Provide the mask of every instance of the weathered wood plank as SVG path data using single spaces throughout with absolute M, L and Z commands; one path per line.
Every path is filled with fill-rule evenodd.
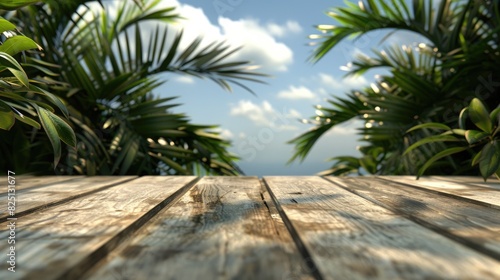
M 448 236 L 474 249 L 489 255 L 500 261 L 500 214 L 499 210 L 464 200 L 460 200 L 430 192 L 387 181 L 383 181 L 375 178 L 347 178 L 341 179 L 330 177 L 328 179 L 334 181 L 345 188 L 384 207 L 411 219 L 425 226 Z
M 272 198 L 269 193 L 265 184 L 261 178 L 261 193 L 264 201 L 268 209 L 273 220 L 274 225 L 276 228 L 277 232 L 284 247 L 287 252 L 293 252 L 292 259 L 293 257 L 292 263 L 300 263 L 300 269 L 298 266 L 294 266 L 294 269 L 286 273 L 282 279 L 291 280 L 306 279 L 310 279 L 309 275 L 314 276 L 310 278 L 314 278 L 319 279 L 317 271 L 315 267 L 313 266 L 312 261 L 308 256 L 298 255 L 302 253 L 300 249 L 297 255 L 297 248 L 293 238 L 287 228 L 283 220 L 280 215 L 278 210 Z M 300 261 L 297 261 L 297 258 L 300 258 Z
M 500 262 L 481 254 L 417 224 L 319 177 L 264 177 L 274 199 L 279 203 L 281 214 L 291 225 L 292 236 L 296 236 L 296 242 L 303 245 L 307 250 L 324 279 L 498 279 L 500 275 Z M 348 181 L 342 181 L 344 185 L 356 183 L 358 178 Z
M 16 183 L 15 185 L 16 191 L 32 188 L 43 188 L 52 184 L 66 181 L 77 180 L 85 176 L 31 176 L 27 175 L 27 176 L 22 175 L 20 176 L 14 175 Z M 0 186 L 3 186 L 0 190 L 0 194 L 7 194 L 7 184 L 8 186 L 7 176 L 2 176 L 0 179 Z
M 462 182 L 446 181 L 436 178 L 422 177 L 417 181 L 414 176 L 384 176 L 379 179 L 383 179 L 406 184 L 425 189 L 458 197 L 459 198 L 464 198 L 471 201 L 477 201 L 482 204 L 493 208 L 500 209 L 500 190 L 482 187 L 474 184 L 467 184 Z
M 495 178 L 489 178 L 487 182 L 484 182 L 483 178 L 479 177 L 467 176 L 429 176 L 430 178 L 440 180 L 453 182 L 464 183 L 469 185 L 473 185 L 491 189 L 500 190 L 500 182 Z
M 97 192 L 66 203 L 21 217 L 16 222 L 17 229 L 16 236 L 16 278 L 21 279 L 73 279 L 80 275 L 131 235 L 169 203 L 173 202 L 171 194 L 180 195 L 195 178 L 191 176 L 181 177 L 159 177 L 144 177 Z M 11 274 L 7 270 L 6 263 L 2 262 L 0 270 L 0 279 L 7 279 Z M 7 242 L 0 242 L 0 252 L 7 252 Z M 7 240 L 8 232 L 3 230 L 0 234 L 0 240 Z M 0 227 L 7 228 L 7 223 L 1 223 Z
M 44 181 L 38 182 L 43 184 L 44 187 L 37 187 L 36 185 L 30 188 L 19 190 L 16 186 L 16 217 L 19 217 L 28 214 L 41 208 L 53 206 L 100 190 L 111 186 L 131 180 L 138 176 L 96 176 L 94 177 L 79 177 L 69 180 L 57 181 L 53 182 L 49 185 Z M 0 222 L 4 222 L 9 217 L 8 213 L 0 213 Z M 7 194 L 2 194 L 0 197 L 0 201 L 7 201 Z
M 306 271 L 307 266 L 301 263 L 302 259 L 295 247 L 289 233 L 276 227 L 264 202 L 259 180 L 255 177 L 204 177 L 174 205 L 163 211 L 146 227 L 141 230 L 131 242 L 115 251 L 85 278 L 100 279 L 310 279 Z

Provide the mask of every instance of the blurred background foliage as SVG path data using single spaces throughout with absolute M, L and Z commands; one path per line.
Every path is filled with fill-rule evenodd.
M 358 75 L 377 68 L 386 70 L 389 74 L 379 76 L 376 82 L 369 87 L 348 93 L 345 98 L 331 97 L 327 105 L 318 107 L 319 114 L 311 118 L 313 128 L 289 142 L 295 146 L 295 152 L 290 161 L 304 159 L 319 138 L 334 127 L 351 120 L 363 120 L 364 126 L 358 130 L 364 145 L 359 148 L 361 157 L 344 156 L 334 157 L 332 168 L 321 173 L 325 175 L 372 174 L 393 175 L 417 174 L 420 168 L 437 154 L 450 148 L 463 147 L 460 141 L 432 141 L 405 152 L 412 144 L 438 134 L 432 127 L 426 127 L 409 131 L 414 126 L 429 123 L 438 123 L 450 129 L 458 129 L 460 113 L 474 98 L 495 110 L 500 103 L 500 52 L 499 48 L 500 14 L 498 1 L 480 0 L 444 0 L 440 1 L 424 0 L 363 0 L 356 4 L 348 2 L 346 7 L 332 9 L 327 15 L 337 22 L 331 25 L 325 24 L 316 26 L 320 33 L 311 36 L 317 46 L 312 57 L 312 61 L 326 59 L 325 55 L 342 41 L 363 36 L 377 30 L 385 30 L 389 33 L 385 39 L 395 32 L 403 30 L 414 34 L 423 41 L 416 45 L 394 45 L 374 50 L 372 55 L 359 55 L 354 59 L 347 75 Z M 454 149 L 453 156 L 442 156 L 424 168 L 427 174 L 445 174 L 478 175 L 479 171 L 476 166 L 472 166 L 473 158 L 482 147 L 471 145 L 461 149 Z M 497 129 L 498 122 L 493 122 L 492 132 Z M 472 122 L 468 120 L 466 126 L 473 127 Z M 495 150 L 493 157 L 500 157 Z M 496 146 L 497 140 L 491 137 Z
M 200 37 L 183 50 L 179 45 L 183 34 L 169 30 L 169 25 L 180 18 L 174 9 L 159 6 L 159 1 L 121 1 L 116 12 L 112 14 L 102 5 L 87 5 L 95 1 L 38 1 L 18 0 L 0 4 L 0 15 L 16 27 L 15 31 L 38 44 L 39 49 L 26 48 L 22 50 L 24 55 L 17 58 L 27 77 L 31 77 L 29 89 L 13 71 L 2 77 L 1 100 L 24 97 L 17 103 L 0 103 L 2 118 L 6 113 L 21 121 L 15 125 L 2 125 L 0 132 L 0 168 L 15 170 L 16 173 L 109 175 L 114 174 L 205 174 L 234 175 L 242 173 L 235 162 L 238 158 L 226 150 L 230 143 L 211 130 L 218 126 L 193 124 L 185 114 L 172 113 L 171 109 L 181 104 L 175 104 L 175 97 L 157 98 L 153 93 L 163 82 L 156 77 L 161 73 L 174 73 L 210 79 L 226 90 L 231 90 L 231 84 L 251 90 L 241 82 L 261 82 L 262 74 L 255 72 L 247 61 L 234 61 L 227 58 L 238 49 L 229 49 L 222 41 L 203 45 Z M 42 120 L 43 131 L 36 120 L 22 118 L 15 108 L 26 110 L 36 119 Z M 13 90 L 4 86 L 13 75 L 20 81 Z M 142 29 L 145 22 L 156 27 L 153 31 Z M 30 84 L 37 85 L 42 94 L 38 93 Z M 60 139 L 68 145 L 61 148 Z
M 15 169 L 17 173 L 58 174 L 218 174 L 233 175 L 242 173 L 235 163 L 237 157 L 227 152 L 229 143 L 210 130 L 217 126 L 192 124 L 186 115 L 172 113 L 171 109 L 177 106 L 173 97 L 159 99 L 151 93 L 163 82 L 157 79 L 157 74 L 169 72 L 209 79 L 228 91 L 233 84 L 251 91 L 242 81 L 260 82 L 263 75 L 253 71 L 247 61 L 237 62 L 227 59 L 232 52 L 222 41 L 203 46 L 200 39 L 194 40 L 187 49 L 179 48 L 183 33 L 171 34 L 169 24 L 179 19 L 174 9 L 159 7 L 158 1 L 122 1 L 115 15 L 103 8 L 90 8 L 91 1 L 15 0 L 0 4 L 1 27 L 0 66 L 0 165 L 6 169 Z M 370 87 L 352 91 L 342 98 L 331 96 L 327 105 L 316 108 L 319 113 L 310 119 L 315 127 L 290 141 L 296 147 L 291 161 L 304 159 L 319 138 L 333 127 L 352 120 L 363 120 L 364 126 L 358 130 L 364 145 L 359 148 L 360 157 L 341 156 L 332 158 L 333 166 L 321 174 L 397 174 L 448 174 L 477 175 L 484 170 L 493 171 L 500 155 L 496 135 L 498 124 L 493 117 L 488 132 L 460 113 L 475 98 L 493 115 L 499 105 L 500 67 L 499 32 L 500 11 L 498 1 L 482 0 L 395 0 L 390 2 L 381 0 L 362 0 L 357 5 L 347 1 L 346 7 L 332 9 L 328 14 L 337 23 L 318 25 L 319 34 L 312 35 L 317 45 L 311 61 L 323 59 L 328 52 L 344 40 L 355 39 L 377 30 L 411 32 L 422 38 L 422 43 L 415 45 L 395 45 L 373 50 L 372 55 L 358 55 L 351 64 L 347 75 L 359 75 L 375 69 L 385 70 Z M 449 132 L 464 130 L 457 141 L 433 141 L 433 139 L 451 139 L 448 135 L 437 137 L 436 124 Z M 464 135 L 467 127 L 479 128 L 492 136 L 479 139 Z M 140 27 L 147 22 L 156 26 L 151 36 Z M 478 170 L 472 163 L 487 162 Z M 485 157 L 484 146 L 491 156 Z M 442 151 L 452 151 L 449 156 Z

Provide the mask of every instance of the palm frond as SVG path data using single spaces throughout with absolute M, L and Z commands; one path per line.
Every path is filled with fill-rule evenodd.
M 383 160 L 379 161 L 365 153 L 359 158 L 337 157 L 333 167 L 324 174 L 350 174 L 356 169 L 378 174 L 417 174 L 418 167 L 441 151 L 453 148 L 452 144 L 439 142 L 404 153 L 414 143 L 431 136 L 433 132 L 426 129 L 407 132 L 410 127 L 431 122 L 437 122 L 450 127 L 457 127 L 458 113 L 473 96 L 480 96 L 491 104 L 500 104 L 497 82 L 500 78 L 498 71 L 499 60 L 498 49 L 499 13 L 497 1 L 457 1 L 447 0 L 439 2 L 395 0 L 390 2 L 379 0 L 365 0 L 356 5 L 348 2 L 346 7 L 334 9 L 327 14 L 341 25 L 317 25 L 320 34 L 310 36 L 320 41 L 311 59 L 315 61 L 321 59 L 333 48 L 348 38 L 357 38 L 375 30 L 393 31 L 383 39 L 400 30 L 412 31 L 431 43 L 421 43 L 416 46 L 389 46 L 379 50 L 373 50 L 374 56 L 359 55 L 354 61 L 347 75 L 360 75 L 369 70 L 383 68 L 391 73 L 380 76 L 371 86 L 348 95 L 349 101 L 336 97 L 328 101 L 334 108 L 320 109 L 325 116 L 312 117 L 319 122 L 316 128 L 306 132 L 291 141 L 296 146 L 292 159 L 304 159 L 319 137 L 339 123 L 333 118 L 341 116 L 343 121 L 350 119 L 362 119 L 366 123 L 358 130 L 368 150 L 383 149 Z M 472 172 L 465 164 L 469 155 L 462 150 L 452 157 L 445 157 L 430 168 L 430 174 L 448 172 Z

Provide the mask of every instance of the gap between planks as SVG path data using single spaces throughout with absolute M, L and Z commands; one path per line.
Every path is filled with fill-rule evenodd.
M 453 181 L 449 179 L 446 181 L 443 179 L 438 179 L 426 177 L 421 177 L 418 181 L 410 176 L 378 176 L 372 178 L 377 178 L 384 181 L 395 182 L 410 187 L 428 191 L 439 195 L 446 196 L 461 200 L 478 204 L 484 206 L 494 208 L 500 211 L 500 190 L 498 189 L 485 187 L 475 184 L 470 184 L 462 182 Z
M 166 209 L 175 204 L 180 197 L 181 197 L 198 182 L 202 178 L 197 177 L 187 183 L 174 192 L 169 194 L 166 198 L 132 223 L 126 228 L 120 232 L 107 242 L 94 251 L 87 257 L 86 262 L 84 261 L 67 271 L 58 278 L 59 280 L 74 279 L 83 275 L 94 266 L 97 262 L 105 257 L 122 243 L 124 243 L 143 227 L 149 223 L 161 210 Z M 141 177 L 144 178 L 148 177 Z
M 41 177 L 33 182 L 44 184 L 38 185 L 32 185 L 28 188 L 16 189 L 15 195 L 16 201 L 15 217 L 19 218 L 31 213 L 44 209 L 56 206 L 112 187 L 136 179 L 136 176 L 97 176 L 89 177 L 78 176 L 74 177 L 67 177 L 63 180 L 48 180 L 48 182 Z M 10 216 L 8 212 L 0 214 L 0 223 L 5 222 Z M 4 197 L 7 201 L 7 194 L 0 194 L 0 200 Z
M 32 189 L 44 188 L 49 186 L 55 183 L 65 182 L 69 182 L 86 177 L 82 175 L 70 176 L 56 176 L 58 175 L 50 176 L 26 176 L 22 175 L 16 176 L 14 174 L 15 182 L 16 182 L 15 186 L 16 192 L 21 190 Z M 1 180 L 0 185 L 5 184 L 6 187 L 8 183 L 8 176 L 1 176 L 0 179 Z M 0 195 L 7 195 L 7 188 L 3 188 L 0 191 Z
M 489 257 L 468 248 L 410 220 L 403 216 L 376 204 L 373 200 L 347 190 L 320 177 L 288 177 L 264 177 L 266 183 L 281 207 L 289 227 L 296 232 L 297 238 L 304 246 L 324 279 L 418 279 L 465 278 L 500 279 L 500 263 Z M 468 267 L 465 272 L 462 267 Z
M 18 221 L 21 231 L 17 234 L 20 242 L 16 249 L 20 252 L 18 262 L 23 265 L 23 269 L 16 271 L 17 277 L 29 279 L 33 278 L 54 279 L 74 279 L 79 277 L 97 262 L 120 244 L 125 241 L 162 209 L 174 201 L 195 183 L 199 179 L 193 176 L 175 177 L 150 177 L 147 176 L 103 190 L 66 203 L 27 215 Z M 0 279 L 5 279 L 8 272 L 6 268 L 0 271 Z M 0 239 L 6 239 L 7 232 L 0 232 Z M 0 244 L 0 251 L 6 251 L 5 244 Z
M 86 279 L 194 279 L 313 279 L 287 230 L 280 221 L 277 211 L 258 177 L 204 177 L 185 194 L 177 200 L 175 204 L 159 213 L 131 239 L 112 252 L 85 275 Z
M 390 180 L 383 180 L 368 177 L 358 178 L 350 178 L 326 177 L 327 180 L 348 191 L 415 222 L 469 248 L 500 261 L 500 216 L 497 209 L 470 199 L 461 200 L 455 195 L 451 195 Z
M 482 177 L 466 176 L 429 176 L 429 178 L 434 179 L 459 183 L 470 185 L 477 186 L 484 188 L 499 190 L 500 190 L 500 181 L 495 177 L 488 178 L 488 182 L 484 182 L 484 180 Z
M 273 204 L 276 209 L 278 214 L 283 222 L 284 225 L 287 229 L 299 251 L 306 263 L 307 267 L 310 272 L 316 279 L 320 280 L 324 279 L 317 266 L 313 259 L 311 254 L 302 240 L 296 229 L 293 225 L 289 218 L 288 218 L 279 201 L 273 192 L 265 178 L 263 178 L 262 181 L 265 185 L 268 194 L 272 200 Z

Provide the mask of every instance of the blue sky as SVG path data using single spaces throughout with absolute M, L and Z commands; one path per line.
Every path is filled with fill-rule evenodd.
M 176 110 L 188 114 L 194 123 L 221 125 L 221 134 L 234 143 L 230 151 L 240 156 L 242 160 L 238 163 L 247 175 L 311 175 L 330 167 L 331 163 L 326 161 L 330 157 L 342 155 L 358 155 L 356 148 L 359 144 L 355 128 L 364 125 L 359 121 L 346 124 L 327 133 L 316 145 L 305 161 L 286 165 L 293 152 L 293 146 L 285 143 L 311 128 L 311 124 L 302 124 L 300 120 L 315 115 L 315 105 L 326 105 L 325 99 L 332 95 L 343 96 L 346 91 L 369 85 L 375 80 L 373 72 L 361 77 L 343 79 L 345 73 L 339 69 L 352 60 L 355 53 L 370 53 L 370 48 L 380 48 L 381 33 L 374 32 L 356 41 L 343 43 L 331 52 L 322 60 L 314 64 L 308 61 L 313 48 L 307 44 L 312 41 L 307 36 L 317 33 L 313 25 L 335 23 L 324 13 L 331 7 L 346 5 L 341 1 L 322 1 L 318 0 L 302 1 L 224 0 L 196 1 L 161 0 L 168 6 L 177 6 L 179 13 L 188 20 L 178 23 L 176 28 L 184 28 L 185 44 L 201 34 L 207 42 L 224 40 L 231 46 L 242 46 L 242 50 L 235 55 L 234 59 L 250 60 L 262 67 L 258 70 L 273 76 L 264 80 L 267 84 L 246 83 L 256 92 L 256 96 L 236 87 L 232 93 L 225 92 L 211 81 L 182 76 L 172 75 L 161 77 L 169 81 L 155 92 L 162 96 L 179 96 L 178 101 L 184 104 Z M 398 33 L 392 39 L 413 42 L 411 35 Z

